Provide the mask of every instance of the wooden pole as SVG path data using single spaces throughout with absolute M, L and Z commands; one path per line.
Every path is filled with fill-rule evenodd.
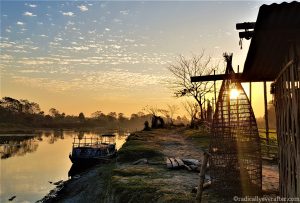
M 252 106 L 252 84 L 250 81 L 249 86 L 249 91 L 250 103 Z
M 214 102 L 215 100 L 214 105 L 215 103 L 214 109 L 214 113 L 216 110 L 216 103 L 217 105 L 216 96 L 216 82 L 214 79 Z M 214 76 L 215 74 L 215 69 L 214 71 Z
M 208 160 L 211 155 L 208 152 L 204 151 L 204 157 L 203 161 L 199 175 L 200 178 L 199 183 L 197 189 L 196 199 L 196 203 L 201 203 L 202 194 L 203 190 L 203 186 L 205 177 L 205 173 L 207 166 Z
M 264 104 L 265 116 L 265 120 L 266 136 L 266 140 L 268 146 L 269 144 L 269 130 L 268 117 L 268 113 L 267 98 L 267 92 L 266 81 L 264 81 Z M 269 156 L 269 147 L 267 147 L 267 153 Z

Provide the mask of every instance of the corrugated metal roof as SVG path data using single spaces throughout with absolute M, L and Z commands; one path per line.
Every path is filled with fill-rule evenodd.
M 283 65 L 285 57 L 287 56 L 289 46 L 291 42 L 296 43 L 300 47 L 300 2 L 295 2 L 287 3 L 285 2 L 280 4 L 262 5 L 260 8 L 254 30 L 254 35 L 252 38 L 246 60 L 244 65 L 243 78 L 250 81 L 270 81 L 274 80 L 281 69 Z

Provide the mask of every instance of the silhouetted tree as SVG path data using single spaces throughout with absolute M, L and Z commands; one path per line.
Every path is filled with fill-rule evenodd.
M 126 121 L 127 119 L 124 114 L 125 113 L 119 113 L 118 116 L 118 121 L 122 123 Z
M 198 104 L 191 101 L 187 101 L 183 103 L 184 108 L 190 117 L 190 125 L 192 129 L 195 125 L 195 124 L 197 117 L 197 113 L 199 112 L 198 109 L 199 108 Z
M 57 109 L 53 108 L 52 108 L 50 109 L 49 110 L 49 115 L 53 117 L 59 117 L 60 115 L 59 111 Z
M 204 108 L 205 96 L 208 93 L 212 92 L 213 83 L 205 81 L 201 82 L 191 82 L 191 77 L 194 76 L 211 75 L 215 70 L 219 69 L 217 65 L 212 65 L 211 57 L 204 58 L 204 51 L 199 56 L 193 55 L 190 59 L 185 57 L 181 55 L 178 58 L 177 63 L 169 65 L 168 70 L 174 75 L 174 80 L 170 80 L 168 83 L 170 88 L 173 90 L 176 97 L 180 97 L 189 96 L 193 97 L 196 101 L 200 109 L 200 115 L 201 119 L 204 119 L 203 108 Z
M 81 123 L 85 122 L 85 117 L 83 113 L 82 112 L 80 113 L 79 114 L 78 118 Z
M 176 105 L 167 105 L 170 118 L 171 124 L 173 124 L 173 118 L 175 114 L 176 114 L 179 109 L 180 108 Z

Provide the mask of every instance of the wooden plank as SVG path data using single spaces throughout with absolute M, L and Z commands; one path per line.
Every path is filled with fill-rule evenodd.
M 169 158 L 173 166 L 173 168 L 177 168 L 179 166 L 177 162 L 176 162 L 174 158 Z
M 176 159 L 175 157 L 175 160 L 178 164 L 180 167 L 185 165 L 181 159 L 177 157 Z
M 185 165 L 183 166 L 189 171 L 193 170 L 189 167 L 190 166 Z
M 167 156 L 166 160 L 167 168 L 172 168 L 172 164 L 169 158 Z

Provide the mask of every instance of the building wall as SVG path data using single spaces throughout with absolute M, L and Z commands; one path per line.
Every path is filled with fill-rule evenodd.
M 279 171 L 280 175 L 279 180 L 280 188 L 280 195 L 283 197 L 300 197 L 300 59 L 300 46 L 295 44 L 292 43 L 286 57 L 285 64 L 282 65 L 282 69 L 274 83 L 275 93 L 274 97 L 277 123 L 277 133 L 279 148 Z

